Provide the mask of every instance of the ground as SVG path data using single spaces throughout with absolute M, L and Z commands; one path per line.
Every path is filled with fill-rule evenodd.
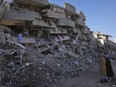
M 82 72 L 77 76 L 70 78 L 71 77 L 64 79 L 63 79 L 59 81 L 58 81 L 57 85 L 59 85 L 56 87 L 116 87 L 116 80 L 111 82 L 103 83 L 99 83 L 100 75 L 99 74 L 99 70 L 98 72 L 99 68 L 97 63 L 96 63 L 94 64 L 90 67 L 86 70 L 88 71 L 84 71 Z M 116 67 L 116 62 L 114 62 L 115 63 L 112 63 L 113 68 L 115 75 L 116 73 L 116 69 L 115 65 Z

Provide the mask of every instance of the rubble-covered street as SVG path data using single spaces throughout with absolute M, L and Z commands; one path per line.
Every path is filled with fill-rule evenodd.
M 99 83 L 100 76 L 99 71 L 99 64 L 97 61 L 93 63 L 91 63 L 87 61 L 84 62 L 85 66 L 83 66 L 83 63 L 81 59 L 80 60 L 76 58 L 71 57 L 67 55 L 62 56 L 62 54 L 49 54 L 45 56 L 44 54 L 34 55 L 36 51 L 34 50 L 29 50 L 32 52 L 30 54 L 25 61 L 24 60 L 23 66 L 20 66 L 19 62 L 15 60 L 11 61 L 10 59 L 9 61 L 7 60 L 1 61 L 0 65 L 1 71 L 0 73 L 1 77 L 1 87 L 115 87 L 116 85 L 116 80 L 112 82 L 103 83 Z M 114 72 L 116 73 L 116 67 L 115 69 L 116 63 L 116 62 L 112 62 Z M 30 58 L 32 59 L 29 59 Z
M 99 73 L 99 53 L 107 51 L 111 54 L 110 57 L 115 58 L 116 56 L 116 43 L 109 40 L 110 35 L 100 33 L 102 32 L 97 32 L 91 31 L 91 29 L 85 24 L 86 18 L 82 11 L 76 12 L 76 8 L 68 3 L 65 3 L 65 7 L 61 7 L 48 2 L 48 0 L 0 0 L 0 87 L 116 87 L 116 81 L 101 84 L 99 81 L 100 74 Z M 116 62 L 112 62 L 115 74 L 116 74 Z

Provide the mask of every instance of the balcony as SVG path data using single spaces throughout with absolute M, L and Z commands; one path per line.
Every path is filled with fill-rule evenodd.
M 52 18 L 60 19 L 61 18 L 65 18 L 66 17 L 65 13 L 62 13 L 58 12 L 48 9 L 42 11 L 43 15 L 44 16 Z
M 59 21 L 57 23 L 58 26 L 66 26 L 71 27 L 75 27 L 75 22 L 69 19 L 64 19 L 66 18 L 62 19 L 59 19 Z
M 42 7 L 43 7 L 47 5 L 48 5 L 48 0 L 15 0 L 13 1 L 17 4 L 26 5 L 30 6 L 29 5 L 31 6 Z
M 7 12 L 6 13 L 3 18 L 5 19 L 18 20 L 23 20 L 24 22 L 24 20 L 28 21 L 32 21 L 36 19 L 42 19 L 41 15 L 37 12 L 25 9 L 23 10 L 18 9 L 20 10 L 12 9 L 11 9 Z

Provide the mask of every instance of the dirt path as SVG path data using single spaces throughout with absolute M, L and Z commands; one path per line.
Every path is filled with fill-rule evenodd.
M 99 70 L 98 64 L 96 64 L 92 65 L 89 69 L 86 69 L 88 70 L 81 73 L 79 74 L 81 75 L 70 78 L 66 79 L 61 79 L 63 80 L 58 81 L 58 84 L 57 82 L 58 87 L 116 87 L 116 80 L 112 82 L 103 83 L 99 83 L 99 77 L 100 79 L 99 73 L 98 69 Z M 113 62 L 112 64 L 115 75 L 116 75 L 116 62 Z

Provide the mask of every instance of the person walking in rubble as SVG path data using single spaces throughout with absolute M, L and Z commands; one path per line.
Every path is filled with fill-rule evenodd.
M 107 78 L 106 73 L 107 75 L 106 66 L 106 61 L 104 57 L 104 55 L 105 54 L 101 53 L 99 55 L 99 68 L 101 76 L 100 81 L 100 83 L 107 82 Z

